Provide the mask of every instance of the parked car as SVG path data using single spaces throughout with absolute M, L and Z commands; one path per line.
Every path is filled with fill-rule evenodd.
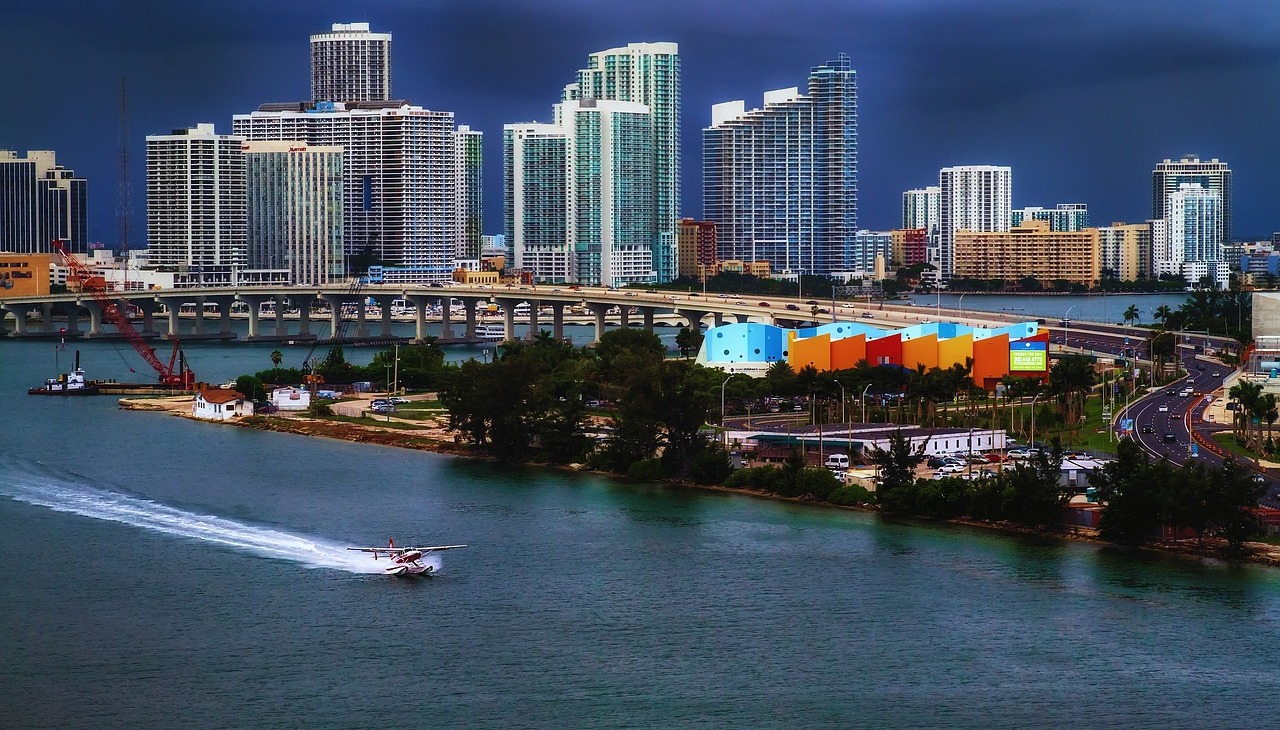
M 404 404 L 410 402 L 408 398 L 398 396 L 394 396 L 387 399 L 390 404 Z
M 928 467 L 936 469 L 944 466 L 947 462 L 943 459 L 939 457 L 932 457 L 928 459 L 927 464 Z
M 947 464 L 938 470 L 944 473 L 960 473 L 965 471 L 965 467 L 958 464 Z

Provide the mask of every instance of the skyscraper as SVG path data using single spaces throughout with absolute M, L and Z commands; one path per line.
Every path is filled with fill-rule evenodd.
M 594 99 L 638 103 L 648 107 L 650 114 L 653 204 L 650 227 L 655 236 L 650 248 L 656 281 L 668 281 L 675 278 L 676 225 L 680 215 L 680 188 L 681 70 L 678 44 L 669 42 L 636 43 L 591 54 L 586 68 L 578 71 L 575 82 L 565 86 L 562 101 Z
M 985 232 L 1008 232 L 1010 228 L 1011 194 L 1011 168 L 995 166 L 959 166 L 940 169 L 939 240 L 940 277 L 944 281 L 948 280 L 956 273 L 955 236 L 958 231 Z
M 764 108 L 747 111 L 742 100 L 713 105 L 711 126 L 703 130 L 704 188 L 704 219 L 716 223 L 720 258 L 747 261 L 768 260 L 773 271 L 824 275 L 849 268 L 846 258 L 857 230 L 857 135 L 856 75 L 846 54 L 839 54 L 835 60 L 811 69 L 806 94 L 794 87 L 764 93 Z
M 483 223 L 483 133 L 461 124 L 455 132 L 456 147 L 457 197 L 458 243 L 456 257 L 462 259 L 479 259 L 482 247 Z
M 86 213 L 87 181 L 75 176 L 74 172 L 57 165 L 54 151 L 28 151 L 23 158 L 13 151 L 0 150 L 0 252 L 23 253 L 48 253 L 52 251 L 51 242 L 56 239 L 75 253 L 83 253 L 87 250 Z
M 572 243 L 569 234 L 569 209 L 566 202 L 569 192 L 567 171 L 568 141 L 566 133 L 559 125 L 530 123 L 504 125 L 504 239 L 514 253 L 514 262 L 517 269 L 530 273 L 535 281 L 551 283 L 575 283 L 576 269 Z
M 248 259 L 254 269 L 289 270 L 289 283 L 296 285 L 324 285 L 340 280 L 344 274 L 343 239 L 342 148 L 338 146 L 311 146 L 297 141 L 253 141 L 244 144 L 246 174 Z
M 1206 188 L 1196 183 L 1182 183 L 1178 190 L 1168 195 L 1167 212 L 1167 251 L 1164 268 L 1169 273 L 1180 273 L 1189 285 L 1198 286 L 1207 278 L 1209 285 L 1218 288 L 1226 288 L 1229 278 L 1229 266 L 1222 259 L 1221 219 L 1222 213 L 1222 199 L 1219 191 Z
M 645 104 L 585 98 L 556 104 L 557 125 L 513 124 L 504 127 L 505 233 L 514 246 L 516 266 L 531 274 L 536 281 L 567 282 L 612 286 L 653 281 L 654 200 L 651 113 Z
M 940 188 L 936 186 L 929 186 L 924 188 L 908 190 L 903 193 L 902 229 L 924 229 L 931 238 L 937 236 L 939 225 L 939 214 Z
M 215 134 L 214 124 L 204 123 L 188 129 L 178 129 L 169 134 L 146 136 L 148 262 L 152 267 L 190 273 L 193 283 L 215 285 L 235 283 L 235 271 L 247 267 L 248 257 L 246 226 L 246 180 L 242 136 Z
M 390 72 L 390 55 L 391 33 L 371 33 L 369 23 L 334 23 L 329 33 L 313 34 L 310 39 L 311 61 L 311 98 L 313 102 L 332 101 L 349 102 L 387 101 L 391 99 Z
M 1152 199 L 1152 218 L 1167 218 L 1169 211 L 1169 196 L 1178 191 L 1184 183 L 1195 183 L 1206 190 L 1217 192 L 1221 200 L 1221 214 L 1218 233 L 1219 242 L 1225 243 L 1231 241 L 1231 171 L 1226 163 L 1215 158 L 1208 161 L 1202 161 L 1195 155 L 1189 154 L 1176 161 L 1166 159 L 1157 164 L 1153 172 Z
M 404 101 L 383 102 L 263 104 L 258 111 L 233 117 L 233 131 L 249 140 L 299 140 L 311 145 L 343 147 L 344 247 L 348 257 L 359 257 L 360 264 L 382 263 L 385 283 L 443 282 L 449 279 L 466 226 L 459 218 L 463 198 L 479 199 L 479 191 L 459 192 L 459 178 L 478 185 L 480 176 L 460 176 L 459 150 L 469 148 L 459 142 L 452 113 L 428 110 Z

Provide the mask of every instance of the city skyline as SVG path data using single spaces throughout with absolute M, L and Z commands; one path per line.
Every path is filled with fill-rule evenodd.
M 1094 225 L 1148 216 L 1150 170 L 1158 161 L 1191 153 L 1230 161 L 1234 174 L 1231 229 L 1240 237 L 1263 237 L 1280 226 L 1269 205 L 1276 192 L 1266 173 L 1280 158 L 1266 134 L 1280 111 L 1264 93 L 1280 75 L 1268 29 L 1280 23 L 1280 12 L 1258 2 L 1169 18 L 1153 3 L 1048 2 L 1029 8 L 1002 1 L 956 8 L 937 2 L 798 3 L 786 13 L 750 1 L 729 17 L 712 5 L 688 7 L 660 0 L 644 8 L 597 8 L 569 3 L 472 3 L 465 7 L 349 6 L 337 2 L 252 9 L 253 24 L 240 23 L 237 0 L 212 13 L 191 7 L 141 3 L 119 8 L 87 6 L 67 14 L 34 7 L 7 7 L 0 16 L 20 31 L 1 53 L 10 66 L 29 69 L 7 85 L 28 106 L 69 110 L 55 115 L 9 114 L 0 130 L 0 148 L 55 150 L 58 161 L 89 181 L 89 239 L 115 246 L 119 78 L 128 76 L 132 246 L 141 246 L 145 212 L 144 137 L 209 121 L 228 134 L 231 116 L 266 102 L 308 98 L 309 37 L 337 23 L 368 22 L 375 31 L 392 33 L 393 95 L 431 109 L 449 110 L 485 134 L 485 234 L 501 231 L 501 129 L 504 121 L 541 118 L 570 70 L 588 53 L 633 42 L 679 42 L 683 59 L 681 216 L 701 217 L 702 180 L 700 131 L 710 122 L 710 106 L 725 99 L 758 97 L 759 90 L 794 85 L 795 71 L 846 50 L 859 77 L 859 226 L 883 231 L 899 224 L 902 191 L 934 184 L 939 168 L 962 165 L 1009 165 L 1019 180 L 1012 203 L 1016 208 L 1085 202 Z M 571 21 L 576 29 L 568 43 L 558 31 Z

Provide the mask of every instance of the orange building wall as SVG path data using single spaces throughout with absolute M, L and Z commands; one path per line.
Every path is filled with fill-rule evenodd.
M 831 342 L 831 369 L 836 370 L 849 369 L 855 367 L 857 362 L 866 358 L 866 339 L 864 334 L 853 336 Z
M 903 366 L 909 369 L 916 369 L 917 365 L 923 364 L 926 371 L 939 366 L 938 345 L 937 335 L 930 334 L 903 341 L 901 357 Z
M 955 364 L 963 365 L 966 359 L 973 357 L 973 337 L 970 332 L 959 336 L 942 340 L 938 344 L 937 366 L 945 370 Z
M 791 340 L 788 347 L 788 362 L 793 370 L 797 371 L 810 364 L 819 371 L 826 371 L 831 369 L 831 341 L 829 335 L 824 334 L 815 337 Z
M 1007 334 L 1001 334 L 996 336 L 973 341 L 973 365 L 972 374 L 974 383 L 978 386 L 990 389 L 1003 377 L 1008 374 L 1009 346 L 1009 339 Z
M 46 296 L 50 294 L 50 274 L 51 254 L 28 254 L 0 253 L 0 293 L 7 297 Z

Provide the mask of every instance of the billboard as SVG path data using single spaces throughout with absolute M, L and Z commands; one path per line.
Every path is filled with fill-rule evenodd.
M 1025 372 L 1031 372 L 1042 373 L 1048 370 L 1048 358 L 1047 341 L 1011 341 L 1010 345 L 1009 360 L 1009 369 L 1010 373 Z

